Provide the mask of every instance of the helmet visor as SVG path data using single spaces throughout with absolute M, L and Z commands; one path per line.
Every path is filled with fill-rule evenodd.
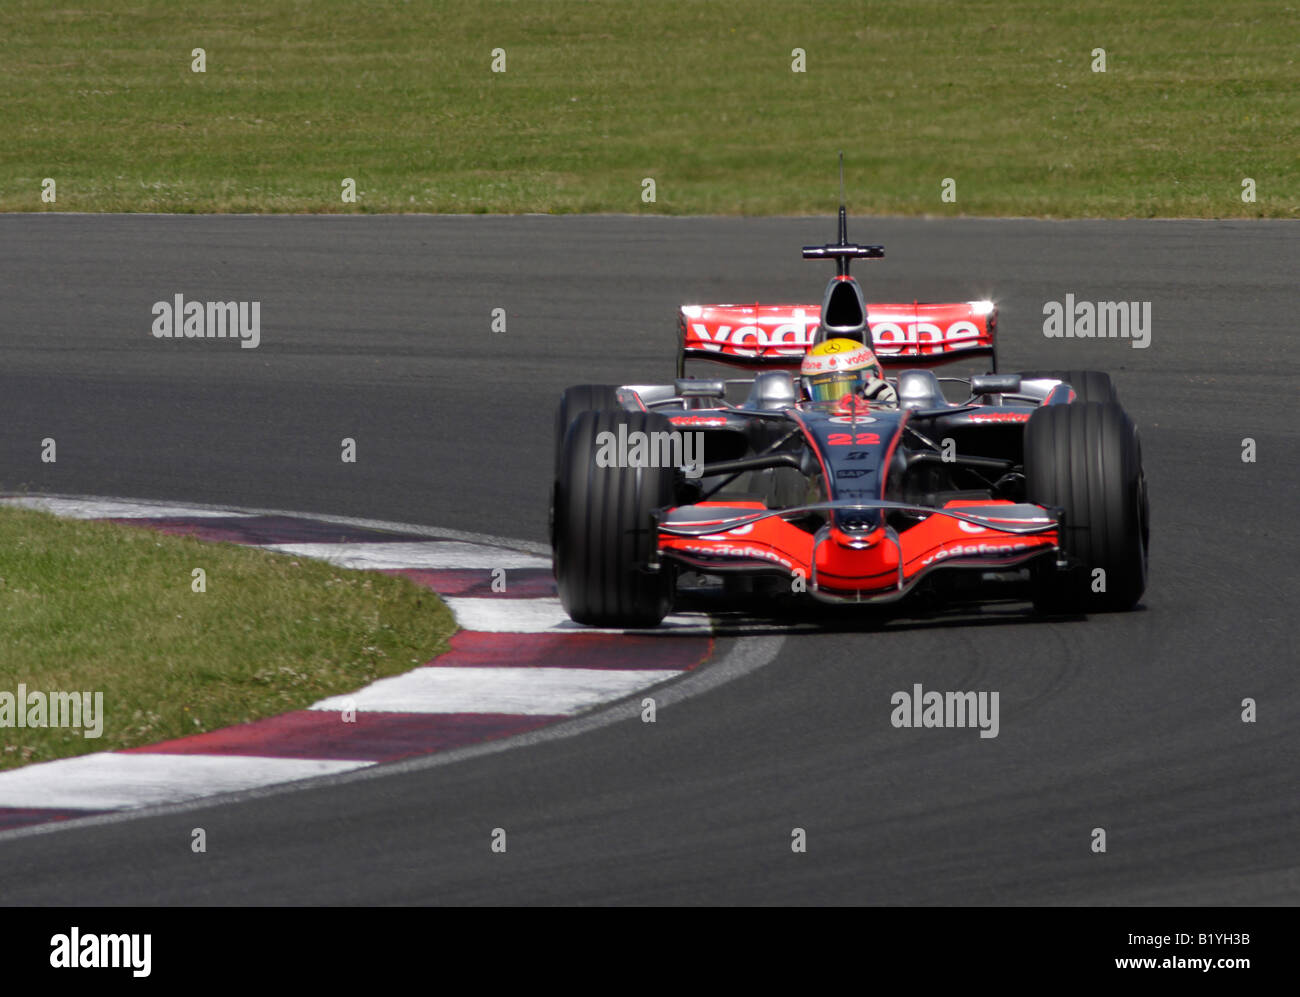
M 809 375 L 805 375 L 803 379 L 810 400 L 819 402 L 836 401 L 862 390 L 866 386 L 865 370 L 845 371 L 841 370 Z

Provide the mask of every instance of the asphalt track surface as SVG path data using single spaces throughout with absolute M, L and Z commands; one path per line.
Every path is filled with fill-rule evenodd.
M 1297 223 L 855 219 L 850 236 L 887 245 L 887 260 L 857 267 L 871 300 L 998 300 L 1003 366 L 1108 368 L 1141 430 L 1154 519 L 1151 580 L 1140 611 L 1049 622 L 1011 611 L 790 633 L 768 665 L 665 708 L 653 726 L 628 719 L 573 737 L 441 766 L 181 813 L 0 841 L 0 902 L 19 904 L 556 903 L 1294 904 L 1300 900 L 1300 696 L 1295 655 Z M 817 300 L 828 267 L 798 260 L 798 246 L 833 236 L 832 219 L 12 216 L 0 217 L 0 487 L 211 502 L 383 518 L 543 541 L 553 400 L 567 383 L 665 381 L 672 377 L 674 307 L 685 301 Z M 262 346 L 153 339 L 150 307 L 174 296 L 262 301 Z M 1042 303 L 1076 299 L 1151 301 L 1154 331 L 1148 350 L 1121 340 L 1046 340 Z M 999 691 L 1001 731 L 893 729 L 890 695 L 919 683 L 926 689 Z M 190 854 L 192 827 L 207 828 L 208 854 Z M 339 462 L 342 437 L 357 440 L 357 464 Z M 39 462 L 42 438 L 57 439 L 57 464 Z M 492 828 L 508 829 L 508 853 L 489 850 Z M 491 309 L 507 310 L 507 332 L 490 332 Z M 1258 723 L 1241 722 L 1244 698 L 1258 702 Z M 807 830 L 807 853 L 791 852 L 794 827 Z M 1243 438 L 1256 440 L 1257 462 L 1241 461 Z M 1104 855 L 1090 849 L 1095 827 L 1108 833 Z M 719 658 L 741 642 L 721 639 Z

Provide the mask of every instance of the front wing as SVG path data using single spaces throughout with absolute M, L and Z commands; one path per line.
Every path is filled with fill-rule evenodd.
M 658 556 L 710 573 L 744 572 L 776 572 L 803 579 L 810 594 L 823 601 L 886 602 L 899 599 L 933 570 L 956 568 L 1011 569 L 1043 556 L 1059 555 L 1060 512 L 1025 503 L 989 500 L 948 502 L 942 509 L 884 501 L 835 501 L 773 511 L 756 502 L 704 503 L 667 510 L 658 521 Z M 813 534 L 789 521 L 813 512 L 851 513 L 895 510 L 926 514 L 922 521 L 900 532 L 886 525 L 863 533 L 842 528 L 832 519 Z

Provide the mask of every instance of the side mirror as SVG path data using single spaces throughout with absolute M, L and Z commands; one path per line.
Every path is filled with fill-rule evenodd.
M 993 394 L 1014 394 L 1019 392 L 1021 387 L 1021 374 L 987 374 L 971 376 L 970 381 L 970 387 L 972 395 Z
M 725 398 L 725 382 L 719 378 L 711 380 L 690 378 L 677 378 L 675 382 L 675 389 L 678 395 L 684 398 Z

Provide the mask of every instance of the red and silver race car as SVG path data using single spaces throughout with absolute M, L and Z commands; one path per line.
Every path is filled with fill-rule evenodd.
M 656 626 L 700 579 L 723 579 L 731 590 L 837 603 L 888 604 L 920 592 L 950 600 L 1030 598 L 1040 612 L 1075 613 L 1133 608 L 1143 593 L 1147 578 L 1148 504 L 1137 428 L 1120 405 L 1108 374 L 1096 371 L 997 371 L 997 309 L 991 302 L 868 305 L 849 269 L 850 260 L 883 258 L 883 247 L 850 244 L 842 205 L 837 243 L 803 248 L 804 258 L 835 260 L 837 270 L 819 305 L 691 305 L 680 308 L 677 377 L 673 384 L 583 385 L 567 388 L 558 406 L 551 528 L 554 570 L 563 607 L 575 622 L 602 626 Z M 882 405 L 855 395 L 815 401 L 799 372 L 807 352 L 833 337 L 867 343 L 890 374 L 893 402 Z M 687 362 L 701 360 L 749 368 L 753 376 L 740 379 L 686 377 Z M 939 379 L 932 367 L 986 357 L 990 373 Z

